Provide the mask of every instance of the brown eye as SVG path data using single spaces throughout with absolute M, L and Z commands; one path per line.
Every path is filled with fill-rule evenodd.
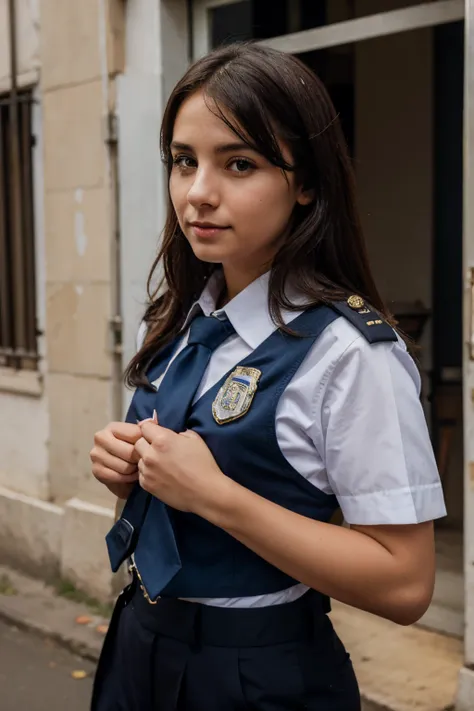
M 256 168 L 254 167 L 256 166 L 247 159 L 241 158 L 237 158 L 232 161 L 229 165 L 234 167 L 231 171 L 238 173 L 246 173 Z
M 183 155 L 179 155 L 173 158 L 173 165 L 181 169 L 188 169 L 196 167 L 196 163 L 195 159 L 189 156 Z

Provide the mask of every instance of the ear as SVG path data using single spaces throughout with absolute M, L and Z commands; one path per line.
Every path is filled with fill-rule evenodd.
M 315 190 L 304 190 L 301 188 L 298 193 L 296 197 L 296 202 L 300 205 L 305 206 L 310 204 L 314 200 L 315 194 Z

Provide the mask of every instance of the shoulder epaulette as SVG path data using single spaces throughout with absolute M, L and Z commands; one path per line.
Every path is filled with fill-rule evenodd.
M 369 343 L 374 343 L 390 341 L 397 341 L 397 336 L 394 330 L 377 312 L 373 310 L 367 305 L 362 297 L 355 295 L 351 295 L 346 301 L 336 301 L 331 303 L 330 306 L 354 325 L 355 328 L 360 331 Z

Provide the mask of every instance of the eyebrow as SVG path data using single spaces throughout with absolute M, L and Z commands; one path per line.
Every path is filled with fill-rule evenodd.
M 217 145 L 213 151 L 217 154 L 222 154 L 232 152 L 238 150 L 249 150 L 256 151 L 252 146 L 246 143 L 241 141 L 242 142 L 235 142 Z M 193 148 L 191 145 L 175 141 L 170 144 L 170 149 L 187 151 L 189 152 L 193 152 Z

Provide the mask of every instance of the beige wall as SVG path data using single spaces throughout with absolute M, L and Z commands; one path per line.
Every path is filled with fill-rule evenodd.
M 37 80 L 39 67 L 39 10 L 40 0 L 17 0 L 17 41 L 19 84 L 31 84 Z M 7 91 L 10 85 L 10 53 L 9 30 L 8 0 L 0 0 L 0 92 Z
M 0 465 L 0 486 L 7 487 L 14 492 L 44 499 L 49 497 L 48 455 L 49 421 L 43 378 L 45 365 L 43 360 L 40 365 L 40 373 L 13 373 L 8 369 L 0 369 L 0 450 L 2 454 Z M 18 84 L 35 86 L 39 75 L 39 0 L 17 0 L 17 42 Z M 0 0 L 0 94 L 9 90 L 11 85 L 8 0 Z M 35 167 L 42 171 L 41 141 L 41 130 L 38 111 L 35 106 L 33 121 L 33 130 L 38 140 L 34 152 Z M 37 274 L 38 321 L 40 329 L 44 326 L 42 309 L 44 292 L 44 275 L 41 271 L 41 259 L 38 259 Z M 42 250 L 41 206 L 35 213 L 35 227 L 38 249 Z M 34 182 L 35 202 L 42 204 L 41 177 Z M 44 342 L 40 338 L 39 349 L 44 351 Z
M 1 392 L 2 380 L 0 378 L 0 450 L 1 454 L 0 473 L 0 485 L 19 493 L 47 500 L 49 494 L 48 455 L 48 441 L 49 423 L 46 398 L 11 392 Z
M 159 249 L 159 242 L 165 221 L 166 187 L 165 172 L 160 161 L 159 131 L 166 99 L 175 84 L 187 69 L 187 13 L 186 0 L 129 0 L 127 4 L 126 71 L 117 81 L 119 125 L 120 192 L 121 276 L 121 306 L 123 325 L 123 349 L 124 363 L 128 362 L 136 351 L 137 332 L 146 306 L 146 282 L 150 267 Z M 124 413 L 131 396 L 131 391 L 124 388 L 123 397 Z
M 17 40 L 19 83 L 24 84 L 33 83 L 37 78 L 39 67 L 39 8 L 40 0 L 17 0 Z M 9 29 L 8 0 L 0 0 L 0 92 L 8 90 L 10 82 L 10 54 Z
M 113 107 L 113 88 L 110 82 L 117 56 L 115 36 L 118 29 L 115 1 L 84 0 L 80 3 L 71 3 L 60 0 L 41 0 L 42 51 L 41 89 L 43 98 L 46 273 L 48 368 L 47 387 L 50 405 L 50 474 L 52 499 L 59 503 L 74 496 L 96 503 L 111 503 L 108 493 L 91 479 L 88 455 L 94 432 L 112 419 L 111 375 L 113 366 L 109 340 L 109 321 L 114 314 L 112 299 L 114 274 L 112 266 L 113 242 L 113 191 L 110 154 L 106 141 L 107 114 Z
M 31 41 L 32 18 L 25 15 L 27 8 L 38 11 L 35 2 L 19 0 L 18 35 L 22 39 L 20 68 L 28 67 L 29 58 L 41 63 L 40 84 L 36 89 L 35 210 L 37 217 L 37 267 L 39 324 L 46 332 L 40 343 L 41 356 L 38 373 L 0 373 L 0 557 L 44 575 L 65 575 L 93 594 L 105 597 L 112 586 L 104 539 L 113 518 L 114 498 L 91 476 L 89 455 L 94 433 L 120 414 L 114 396 L 122 387 L 116 376 L 121 363 L 112 351 L 110 321 L 117 313 L 117 288 L 115 268 L 116 214 L 115 147 L 108 130 L 108 117 L 115 107 L 115 75 L 124 68 L 124 5 L 122 0 L 84 0 L 80 3 L 61 0 L 38 0 L 40 22 L 35 17 L 34 28 L 41 33 L 40 43 Z M 5 0 L 0 0 L 0 69 L 0 80 L 5 67 Z

